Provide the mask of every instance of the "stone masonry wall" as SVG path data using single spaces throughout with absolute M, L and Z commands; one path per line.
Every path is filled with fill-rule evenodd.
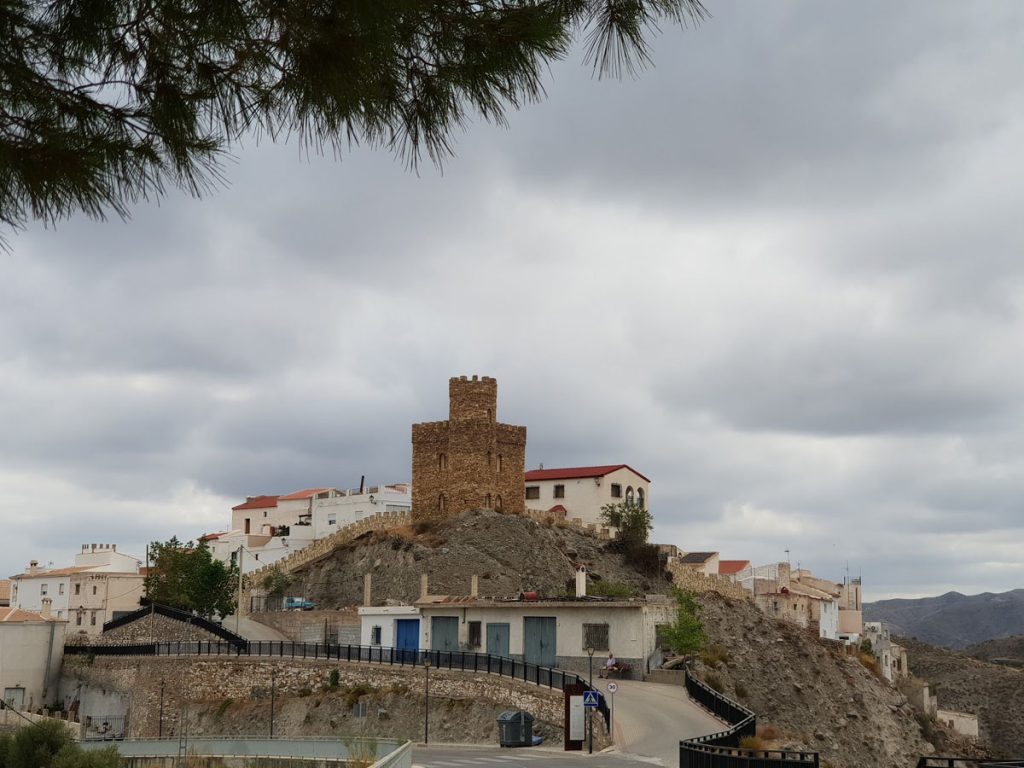
M 691 591 L 698 594 L 714 592 L 727 597 L 749 601 L 753 599 L 752 593 L 745 589 L 740 585 L 721 575 L 709 576 L 675 563 L 670 563 L 667 569 L 671 576 L 674 584 L 682 589 Z
M 413 460 L 413 515 L 416 520 L 438 520 L 450 518 L 472 509 L 492 509 L 508 513 L 522 513 L 526 510 L 522 478 L 525 466 L 526 428 L 497 423 L 497 382 L 491 377 L 451 378 L 449 385 L 449 421 L 414 424 L 412 430 Z
M 331 670 L 339 670 L 339 687 L 350 689 L 362 686 L 377 690 L 407 690 L 411 696 L 418 696 L 423 686 L 424 672 L 422 668 L 357 664 L 330 661 L 274 660 L 244 657 L 231 660 L 199 657 L 97 657 L 90 661 L 87 657 L 73 656 L 65 658 L 63 673 L 66 683 L 130 693 L 132 704 L 130 736 L 140 738 L 157 736 L 162 681 L 165 712 L 177 711 L 184 702 L 204 702 L 231 699 L 236 701 L 269 699 L 273 671 L 276 696 L 282 699 L 305 696 L 327 686 Z M 430 673 L 430 697 L 475 700 L 509 709 L 521 709 L 532 713 L 536 719 L 560 726 L 563 718 L 562 692 L 492 675 L 432 669 Z
M 152 614 L 98 635 L 69 635 L 66 641 L 67 645 L 120 645 L 156 642 L 193 641 L 210 641 L 219 642 L 223 639 L 194 625 L 172 619 L 159 614 Z
M 254 613 L 250 615 L 251 619 L 279 631 L 291 641 L 324 643 L 324 626 L 326 622 L 329 635 L 336 635 L 338 644 L 358 645 L 360 640 L 360 621 L 356 608 L 335 610 L 283 611 Z

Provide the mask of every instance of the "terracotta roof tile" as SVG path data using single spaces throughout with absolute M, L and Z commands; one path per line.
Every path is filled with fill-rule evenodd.
M 247 501 L 232 508 L 234 510 L 259 509 L 276 507 L 279 496 L 263 495 L 254 497 Z
M 749 560 L 719 560 L 719 573 L 725 575 L 732 575 L 748 568 L 751 564 Z
M 8 579 L 0 579 L 0 601 L 4 601 L 9 602 L 10 598 L 12 582 Z
M 525 472 L 525 481 L 535 481 L 565 479 L 573 479 L 602 477 L 623 468 L 628 469 L 647 482 L 651 482 L 649 479 L 628 465 L 624 464 L 611 465 L 531 470 Z
M 47 621 L 42 615 L 13 607 L 0 608 L 0 623 L 40 622 Z
M 332 489 L 324 487 L 326 488 L 314 488 L 301 490 L 284 496 L 280 496 L 278 500 L 280 501 L 289 500 L 298 500 L 307 499 L 319 493 L 331 490 Z

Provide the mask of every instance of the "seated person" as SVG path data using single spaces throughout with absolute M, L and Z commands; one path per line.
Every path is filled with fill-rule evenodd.
M 613 653 L 611 651 L 599 676 L 603 678 L 608 676 L 609 673 L 619 671 L 620 668 Z

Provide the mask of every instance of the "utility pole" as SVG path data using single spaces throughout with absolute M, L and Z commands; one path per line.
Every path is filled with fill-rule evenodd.
M 270 721 L 269 738 L 274 739 L 274 724 L 276 685 L 276 668 L 271 668 L 271 693 L 270 716 Z
M 163 724 L 164 702 L 164 689 L 165 683 L 164 678 L 161 678 L 160 685 L 159 721 L 158 730 L 158 738 L 163 739 Z
M 238 595 L 235 614 L 236 614 L 236 635 L 240 634 L 239 630 L 242 596 L 242 581 L 243 577 L 242 562 L 244 547 L 240 543 L 238 550 Z

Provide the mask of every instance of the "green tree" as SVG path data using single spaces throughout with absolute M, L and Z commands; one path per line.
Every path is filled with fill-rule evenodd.
M 543 76 L 550 62 L 564 58 L 581 38 L 586 59 L 599 74 L 617 75 L 649 64 L 649 39 L 660 23 L 698 22 L 706 13 L 699 0 L 200 0 L 0 0 L 0 221 L 19 227 L 32 218 L 53 221 L 80 211 L 101 219 L 109 209 L 125 217 L 133 201 L 163 195 L 169 185 L 199 195 L 221 181 L 223 156 L 244 136 L 298 136 L 306 148 L 342 150 L 353 143 L 387 149 L 413 166 L 424 152 L 436 162 L 451 152 L 451 136 L 475 116 L 502 125 L 508 112 L 544 96 Z
M 260 585 L 269 597 L 279 598 L 284 596 L 285 592 L 292 582 L 291 577 L 279 568 L 275 566 L 261 580 Z
M 643 544 L 647 542 L 652 526 L 652 517 L 650 512 L 646 507 L 627 502 L 603 505 L 600 513 L 601 521 L 603 525 L 618 529 L 618 537 L 632 545 Z
M 215 559 L 206 543 L 181 542 L 174 537 L 166 542 L 153 542 L 150 546 L 150 571 L 145 580 L 146 594 L 151 601 L 209 616 L 214 614 L 227 615 L 234 611 L 238 574 L 237 565 L 227 566 Z
M 699 610 L 693 593 L 674 587 L 673 592 L 677 605 L 676 619 L 674 623 L 661 629 L 661 636 L 663 641 L 668 648 L 678 654 L 689 657 L 703 649 L 708 639 L 699 616 Z
M 20 728 L 11 738 L 7 745 L 4 768 L 51 768 L 57 755 L 65 748 L 73 745 L 71 736 L 65 725 L 58 721 L 52 720 L 38 723 Z

